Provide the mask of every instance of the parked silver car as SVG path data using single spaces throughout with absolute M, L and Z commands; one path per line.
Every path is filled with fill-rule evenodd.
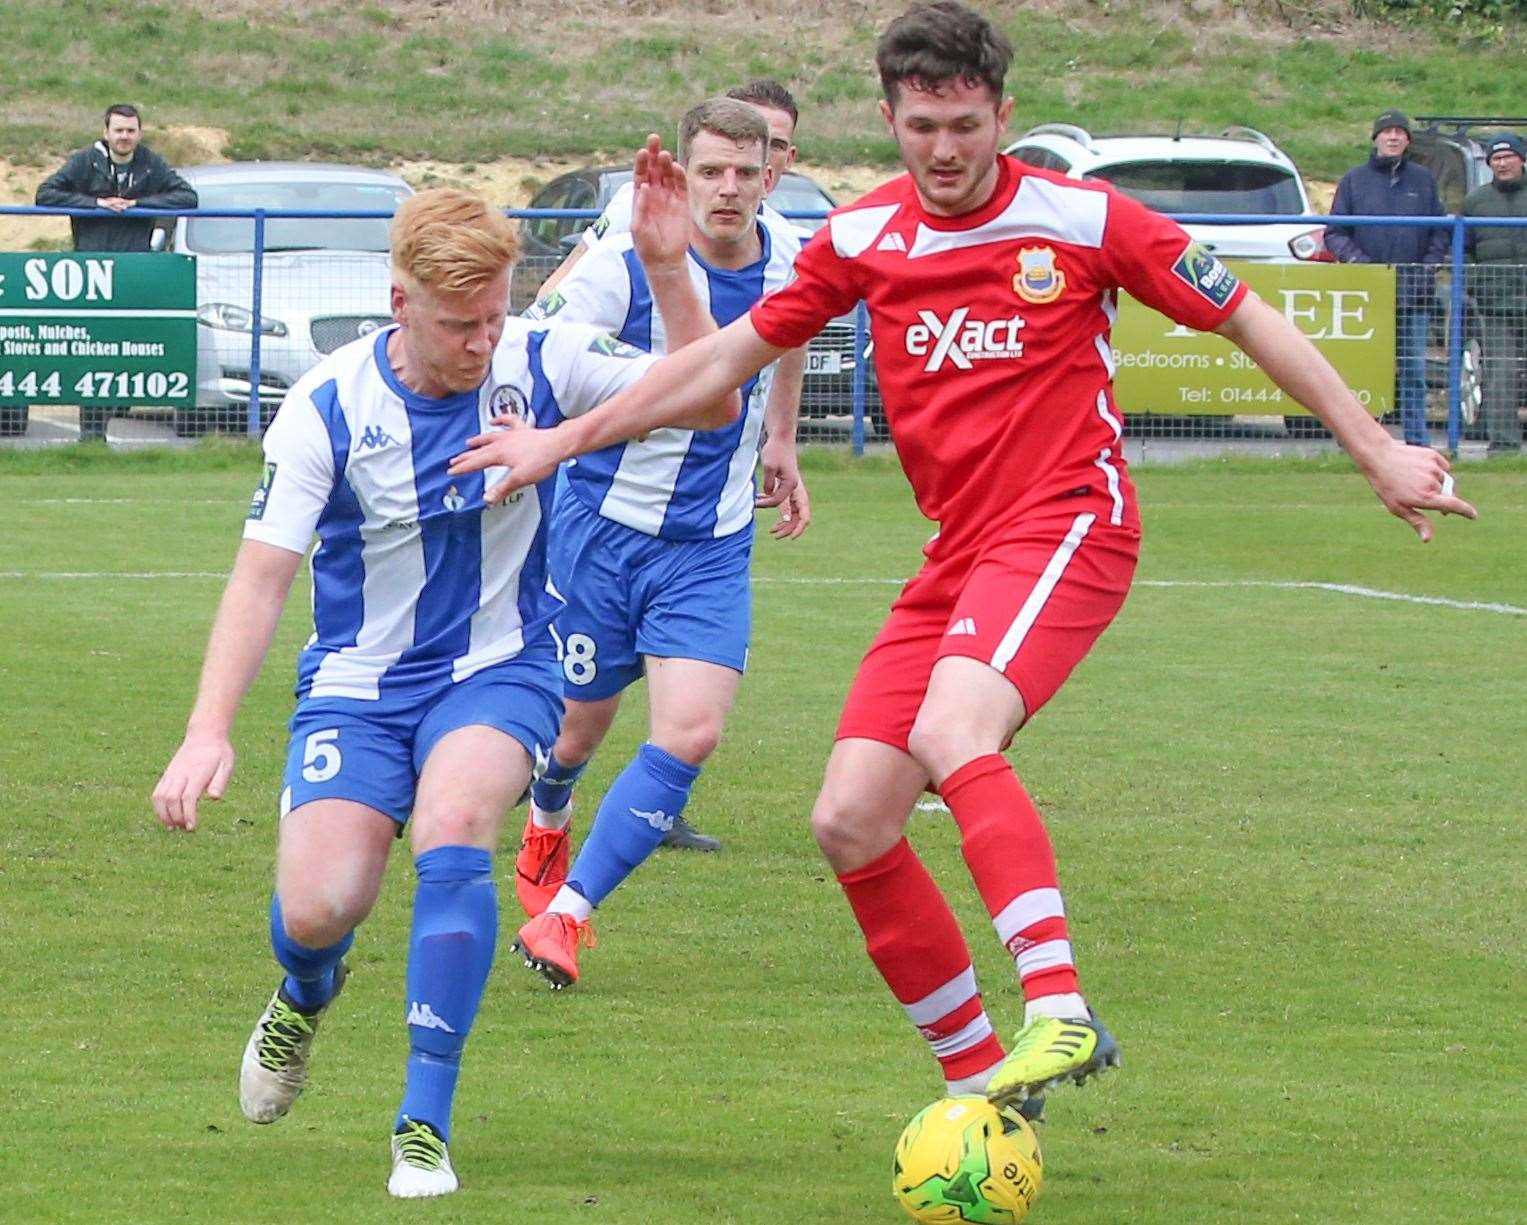
M 265 219 L 259 321 L 253 315 L 255 223 L 252 218 L 179 217 L 169 238 L 169 248 L 196 256 L 198 301 L 196 408 L 175 413 L 176 432 L 188 436 L 212 427 L 243 429 L 250 395 L 252 339 L 257 326 L 260 337 L 259 397 L 262 422 L 269 420 L 287 390 L 324 355 L 347 342 L 390 323 L 389 219 L 304 217 Z M 391 214 L 413 190 L 396 175 L 357 167 L 313 163 L 255 162 L 192 167 L 181 172 L 199 193 L 201 209 L 258 209 L 320 212 L 376 211 Z

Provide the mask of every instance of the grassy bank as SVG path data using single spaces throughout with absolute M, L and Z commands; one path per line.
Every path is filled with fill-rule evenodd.
M 816 164 L 891 160 L 892 152 L 874 110 L 873 37 L 902 0 L 829 0 L 810 6 L 758 0 L 740 23 L 735 8 L 657 1 L 465 0 L 445 7 L 418 0 L 371 0 L 367 3 L 219 0 L 199 4 L 118 0 L 7 0 L 3 22 L 15 89 L 0 120 L 0 158 L 42 164 L 96 135 L 103 105 L 127 97 L 145 108 L 151 127 L 206 125 L 228 131 L 230 158 L 321 157 L 377 163 L 424 158 L 465 164 L 511 156 L 624 151 L 635 133 L 668 126 L 682 104 L 751 76 L 772 75 L 789 83 L 803 102 L 802 153 Z M 1280 6 L 1213 0 L 1188 5 L 1087 0 L 987 3 L 1019 48 L 1009 87 L 1018 99 L 1014 126 L 1064 119 L 1099 130 L 1209 131 L 1234 122 L 1260 127 L 1286 146 L 1307 177 L 1333 178 L 1361 152 L 1370 115 L 1395 104 L 1417 113 L 1507 113 L 1522 106 L 1511 72 L 1492 70 L 1480 42 L 1520 40 L 1521 25 L 1464 33 L 1443 26 L 1384 27 L 1340 16 L 1343 5 Z

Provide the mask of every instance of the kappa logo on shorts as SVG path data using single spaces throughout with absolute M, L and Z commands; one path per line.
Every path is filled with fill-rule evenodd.
M 1190 241 L 1172 267 L 1173 273 L 1217 307 L 1223 307 L 1239 283 L 1237 277 L 1217 258 L 1205 250 L 1195 241 Z
M 938 372 L 948 363 L 961 370 L 969 370 L 977 360 L 1022 358 L 1024 349 L 1019 333 L 1027 324 L 1021 316 L 989 321 L 969 319 L 970 307 L 958 307 L 944 320 L 930 310 L 919 310 L 918 317 L 922 322 L 908 328 L 903 339 L 908 355 L 927 358 L 923 368 L 925 372 Z

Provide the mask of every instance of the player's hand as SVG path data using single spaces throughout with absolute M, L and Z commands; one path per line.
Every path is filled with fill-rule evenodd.
M 690 220 L 685 171 L 661 145 L 660 137 L 652 133 L 637 154 L 633 165 L 635 192 L 632 220 L 633 246 L 647 271 L 682 269 L 687 273 L 686 260 Z
M 132 201 L 122 197 L 112 196 L 114 197 L 97 198 L 96 206 L 120 213 L 131 207 Z
M 780 506 L 779 516 L 769 533 L 777 539 L 796 539 L 805 532 L 811 518 L 809 497 L 799 471 L 796 452 L 792 441 L 769 441 L 765 443 L 760 454 L 762 474 L 760 495 L 754 501 L 758 507 Z
M 235 755 L 231 744 L 225 736 L 188 732 L 152 793 L 152 803 L 158 819 L 168 829 L 196 830 L 198 821 L 197 802 L 204 793 L 211 800 L 221 800 L 235 764 Z
M 1448 459 L 1441 453 L 1428 447 L 1419 447 L 1392 440 L 1365 468 L 1365 474 L 1376 494 L 1390 512 L 1411 525 L 1423 542 L 1429 542 L 1433 535 L 1432 523 L 1421 511 L 1428 510 L 1474 519 L 1478 514 L 1473 506 L 1455 495 Z
M 563 458 L 555 428 L 539 429 L 527 424 L 516 415 L 507 414 L 492 419 L 498 429 L 471 437 L 467 441 L 468 450 L 452 458 L 448 466 L 448 473 L 452 476 L 499 467 L 506 469 L 504 478 L 485 490 L 484 501 L 490 505 L 501 503 L 512 493 L 552 475 Z

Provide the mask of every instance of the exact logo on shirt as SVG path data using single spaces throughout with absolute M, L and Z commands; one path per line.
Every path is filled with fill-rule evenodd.
M 906 352 L 913 357 L 926 357 L 924 372 L 937 372 L 947 364 L 962 370 L 971 369 L 976 360 L 1013 359 L 1022 358 L 1024 346 L 1018 335 L 1027 322 L 1020 316 L 987 321 L 969 318 L 970 307 L 958 307 L 944 320 L 930 310 L 918 310 L 918 317 L 923 322 L 907 327 L 904 339 Z

